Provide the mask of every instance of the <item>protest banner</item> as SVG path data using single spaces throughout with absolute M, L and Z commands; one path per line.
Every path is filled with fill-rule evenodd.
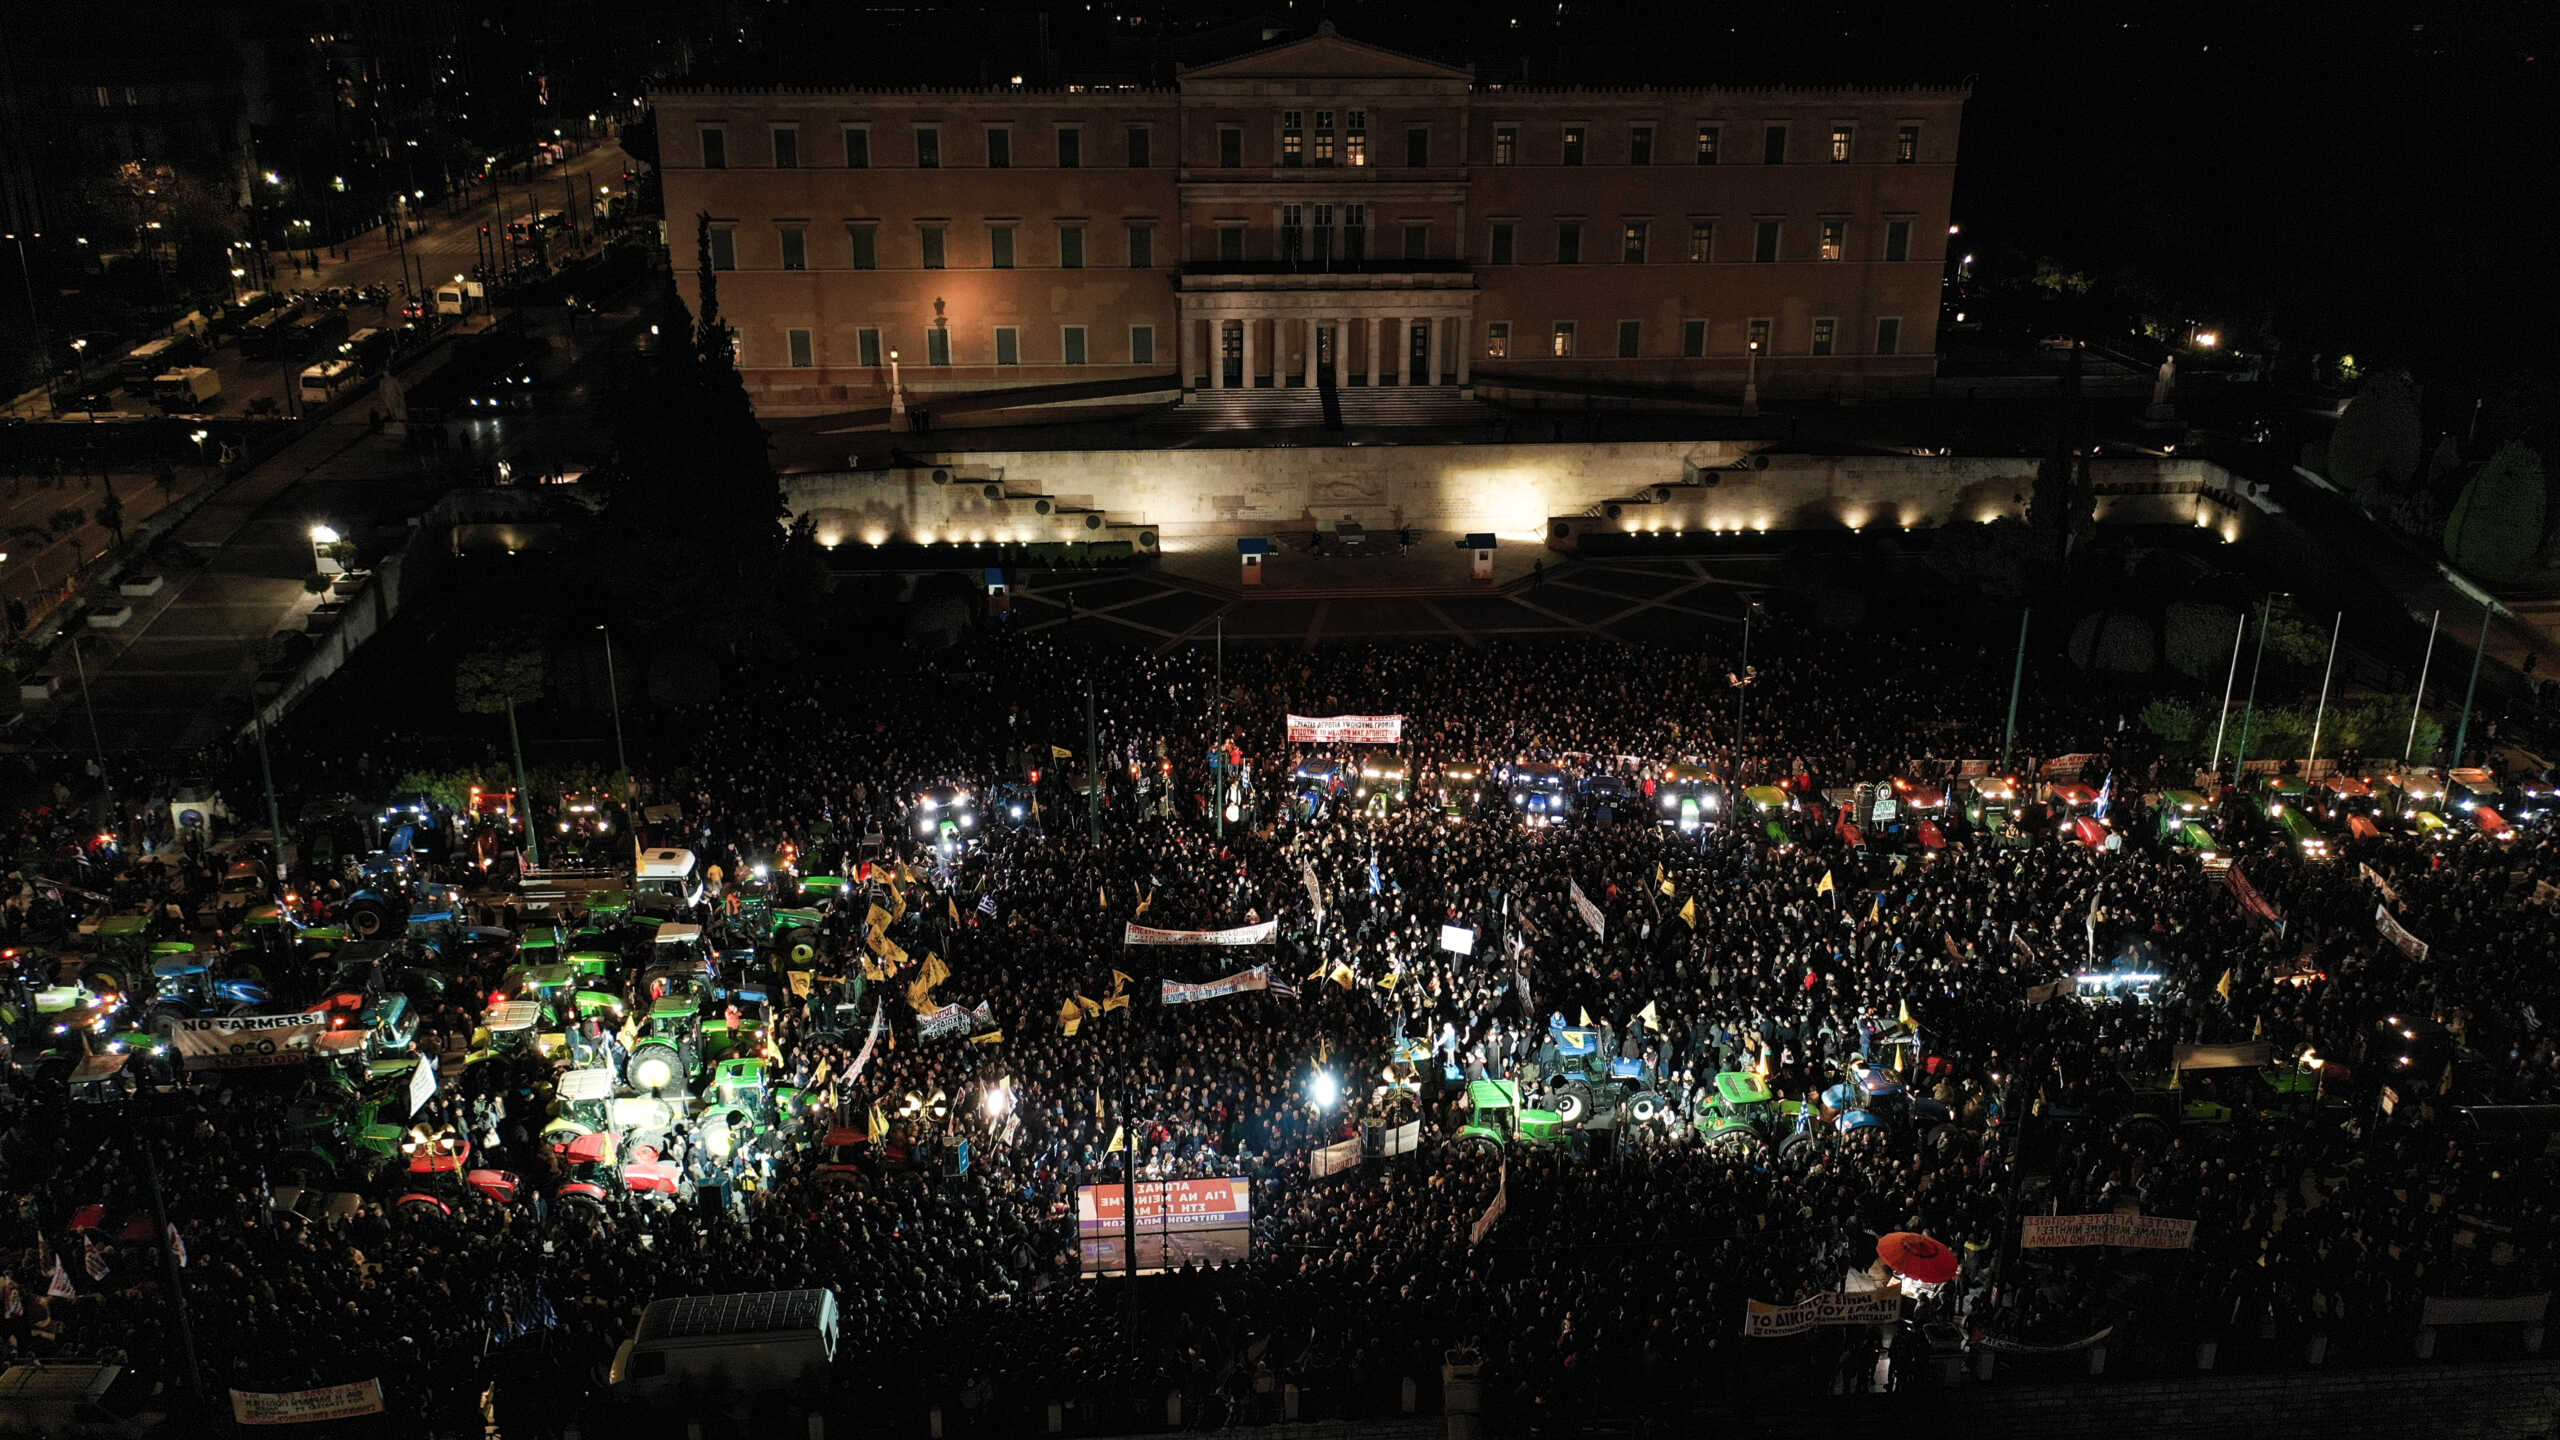
M 1470 1248 L 1481 1246 L 1486 1235 L 1501 1217 L 1507 1208 L 1507 1161 L 1499 1176 L 1496 1194 L 1470 1229 Z
M 378 1378 L 359 1382 L 288 1392 L 250 1392 L 233 1389 L 229 1392 L 235 1423 L 245 1426 L 308 1423 L 382 1414 L 385 1409 Z
M 2378 904 L 2375 912 L 2376 923 L 2381 935 L 2412 960 L 2423 963 L 2427 960 L 2430 947 L 2400 924 L 2391 914 L 2387 906 Z
M 2031 1249 L 2103 1246 L 2155 1250 L 2184 1250 L 2192 1247 L 2196 1221 L 2110 1212 L 2094 1214 L 2027 1216 L 2022 1221 L 2021 1247 Z
M 1289 743 L 1325 744 L 1400 744 L 1403 715 L 1308 717 L 1292 714 L 1286 717 L 1286 738 Z
M 1605 940 L 1605 916 L 1590 900 L 1575 880 L 1569 884 L 1570 897 L 1576 909 L 1598 938 Z
M 1320 1179 L 1357 1168 L 1362 1160 L 1360 1142 L 1355 1138 L 1316 1148 L 1310 1154 L 1309 1171 L 1311 1178 Z
M 1269 968 L 1266 964 L 1205 982 L 1187 983 L 1162 980 L 1162 1003 L 1169 1005 L 1208 1000 L 1240 993 L 1265 990 L 1269 983 Z
M 1271 943 L 1276 933 L 1277 920 L 1258 924 L 1217 930 L 1178 930 L 1160 929 L 1125 923 L 1123 943 L 1127 946 L 1247 946 Z
M 1477 933 L 1471 928 L 1448 924 L 1443 924 L 1440 931 L 1439 949 L 1463 956 L 1472 956 Z
M 434 1059 L 422 1055 L 417 1060 L 410 1077 L 407 1092 L 410 1115 L 415 1118 L 438 1088 L 438 1077 Z
M 225 1017 L 178 1020 L 172 1039 L 187 1071 L 248 1068 L 292 1064 L 310 1059 L 316 1042 L 328 1029 L 326 1018 L 314 1011 L 286 1015 Z
M 2282 913 L 2262 896 L 2236 864 L 2226 873 L 2226 883 L 2238 899 L 2245 912 L 2276 927 L 2280 934 L 2284 931 L 2285 919 Z
M 2401 898 L 2394 887 L 2368 862 L 2359 862 L 2359 871 L 2361 878 L 2373 885 L 2380 894 L 2393 905 L 2401 904 Z
M 2542 1324 L 2550 1301 L 2550 1291 L 2506 1297 L 2423 1297 L 2421 1324 L 2427 1326 L 2509 1323 Z
M 1894 1291 L 1824 1292 L 1787 1306 L 1747 1299 L 1744 1332 L 1745 1338 L 1780 1338 L 1803 1333 L 1817 1327 L 1889 1324 L 1899 1319 L 1901 1295 Z

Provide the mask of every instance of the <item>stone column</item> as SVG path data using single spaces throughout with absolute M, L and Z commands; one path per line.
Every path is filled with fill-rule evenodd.
M 1364 383 L 1371 388 L 1380 384 L 1380 346 L 1382 330 L 1385 322 L 1382 317 L 1372 315 L 1366 320 L 1367 330 L 1367 357 Z
M 1207 316 L 1209 386 L 1213 391 L 1225 388 L 1223 331 L 1227 319 L 1222 313 L 1212 310 Z
M 1256 332 L 1259 322 L 1253 315 L 1247 314 L 1241 318 L 1242 352 L 1242 388 L 1249 390 L 1255 388 L 1257 377 L 1258 350 Z
M 1305 387 L 1312 391 L 1318 387 L 1317 373 L 1320 329 L 1324 321 L 1309 316 L 1304 322 L 1304 343 L 1303 370 Z
M 1196 333 L 1199 323 L 1197 316 L 1177 305 L 1177 344 L 1179 365 L 1178 388 L 1185 396 L 1193 393 L 1197 371 L 1195 363 L 1197 342 Z
M 1456 382 L 1464 390 L 1471 386 L 1471 366 L 1472 348 L 1475 342 L 1472 317 L 1463 314 L 1452 321 L 1456 333 Z
M 1443 360 L 1443 336 L 1447 326 L 1447 316 L 1434 315 L 1429 318 L 1430 331 L 1427 351 L 1429 370 L 1425 383 L 1434 386 L 1440 385 L 1445 371 Z

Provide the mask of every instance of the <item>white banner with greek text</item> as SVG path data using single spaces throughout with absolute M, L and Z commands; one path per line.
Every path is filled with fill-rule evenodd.
M 2196 1221 L 2110 1212 L 2095 1214 L 2031 1216 L 2023 1217 L 2021 1245 L 2028 1249 L 2103 1246 L 2158 1250 L 2191 1249 Z
M 1897 1291 L 1873 1291 L 1861 1293 L 1825 1292 L 1787 1306 L 1747 1299 L 1744 1332 L 1745 1338 L 1779 1338 L 1803 1333 L 1817 1327 L 1889 1324 L 1899 1319 L 1901 1297 Z
M 385 1409 L 378 1378 L 354 1383 L 288 1392 L 246 1392 L 234 1389 L 229 1394 L 236 1423 L 244 1426 L 306 1423 L 382 1414 Z
M 1401 740 L 1402 715 L 1309 717 L 1291 714 L 1286 719 L 1286 739 L 1291 743 L 1398 744 Z
M 1124 946 L 1247 946 L 1271 943 L 1276 934 L 1277 920 L 1252 925 L 1218 930 L 1175 930 L 1159 929 L 1128 923 L 1124 926 Z

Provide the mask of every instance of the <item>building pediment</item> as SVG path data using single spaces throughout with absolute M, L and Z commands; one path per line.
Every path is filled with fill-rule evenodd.
M 1431 61 L 1341 37 L 1327 21 L 1311 36 L 1254 51 L 1236 58 L 1182 71 L 1180 78 L 1185 85 L 1203 81 L 1334 80 L 1340 79 L 1472 82 L 1472 70 Z

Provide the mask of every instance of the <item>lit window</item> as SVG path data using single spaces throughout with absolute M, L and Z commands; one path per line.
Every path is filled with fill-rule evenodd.
M 1366 111 L 1345 111 L 1344 144 L 1344 164 L 1353 167 L 1364 167 L 1366 163 Z
M 1327 110 L 1318 110 L 1315 115 L 1313 163 L 1319 167 L 1330 166 L 1334 163 L 1335 150 L 1334 112 Z
M 1825 261 L 1839 261 L 1844 257 L 1847 220 L 1840 218 L 1825 218 L 1821 222 L 1820 258 Z
M 1486 329 L 1485 353 L 1488 358 L 1497 359 L 1507 358 L 1509 345 L 1510 329 L 1508 322 L 1488 322 Z
M 1851 157 L 1852 131 L 1850 127 L 1834 125 L 1830 133 L 1830 162 L 1837 164 L 1848 163 Z
M 1691 221 L 1687 259 L 1694 263 L 1706 263 L 1712 259 L 1714 232 L 1713 221 Z
M 1717 163 L 1720 139 L 1720 126 L 1701 124 L 1697 131 L 1696 163 L 1700 165 L 1713 165 Z
M 1493 163 L 1498 166 L 1510 166 L 1517 164 L 1518 152 L 1518 129 L 1513 126 L 1500 126 L 1494 130 L 1494 150 Z
M 1625 225 L 1623 233 L 1622 257 L 1624 264 L 1645 264 L 1650 225 L 1644 222 L 1631 222 Z
M 1564 129 L 1562 143 L 1562 164 L 1569 166 L 1578 166 L 1583 163 L 1587 128 L 1580 126 L 1569 126 Z
M 1906 124 L 1898 128 L 1896 146 L 1896 164 L 1916 164 L 1919 139 L 1919 126 Z
M 1555 358 L 1571 358 L 1574 352 L 1575 322 L 1556 322 L 1552 332 L 1551 352 Z
M 1772 332 L 1772 321 L 1764 317 L 1752 319 L 1749 323 L 1747 334 L 1747 344 L 1750 349 L 1762 353 L 1768 353 Z
M 1304 136 L 1301 110 L 1286 110 L 1281 114 L 1281 153 L 1283 167 L 1297 167 L 1303 163 Z
M 1828 317 L 1815 318 L 1812 324 L 1811 354 L 1815 356 L 1829 356 L 1834 353 L 1836 320 Z

